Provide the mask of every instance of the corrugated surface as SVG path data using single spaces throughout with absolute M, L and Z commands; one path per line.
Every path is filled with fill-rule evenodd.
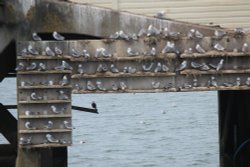
M 250 0 L 90 0 L 70 0 L 74 2 L 87 3 L 99 6 L 108 7 L 115 9 L 137 13 L 149 15 L 154 15 L 159 11 L 165 10 L 168 18 L 177 19 L 177 20 L 186 21 L 197 23 L 208 24 L 210 23 L 219 24 L 225 27 L 241 27 L 250 28 Z

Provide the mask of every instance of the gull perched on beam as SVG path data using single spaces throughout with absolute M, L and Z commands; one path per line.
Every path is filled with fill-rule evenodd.
M 55 56 L 55 54 L 52 49 L 48 46 L 45 48 L 46 55 L 49 56 Z
M 15 69 L 15 71 L 20 71 L 25 70 L 25 65 L 21 62 L 20 62 Z
M 245 53 L 249 51 L 249 47 L 247 43 L 244 43 L 242 47 L 241 51 Z
M 143 71 L 147 72 L 151 70 L 154 64 L 152 61 L 149 65 L 149 63 L 145 64 L 142 65 L 142 67 Z
M 100 81 L 96 81 L 96 85 L 97 89 L 102 91 L 106 91 L 106 88 L 104 88 L 103 83 Z
M 38 66 L 38 69 L 36 70 L 41 71 L 46 71 L 46 65 L 44 63 L 40 62 Z
M 28 45 L 28 49 L 27 49 L 29 54 L 34 55 L 38 55 L 40 53 L 38 51 L 34 49 L 32 45 Z
M 55 54 L 58 55 L 62 55 L 63 53 L 61 49 L 57 46 L 56 46 L 54 50 Z
M 37 64 L 34 62 L 33 62 L 28 66 L 27 65 L 26 70 L 31 71 L 31 70 L 35 70 L 37 68 Z
M 39 36 L 38 35 L 35 31 L 33 34 L 32 32 L 32 37 L 34 41 L 42 41 L 41 37 Z
M 51 134 L 46 134 L 46 138 L 49 143 L 59 143 L 60 141 L 59 140 L 54 138 Z
M 51 105 L 50 107 L 52 112 L 55 114 L 60 114 L 62 113 L 67 109 L 64 107 L 59 110 L 55 105 Z
M 67 76 L 68 75 L 64 75 L 61 81 L 59 81 L 59 83 L 61 86 L 65 86 L 69 84 L 69 80 Z
M 110 67 L 110 71 L 113 73 L 119 73 L 118 67 L 117 69 L 114 64 L 111 64 Z
M 62 41 L 65 40 L 65 37 L 64 37 L 60 34 L 58 32 L 54 31 L 52 35 L 54 39 L 58 41 Z
M 195 48 L 198 53 L 205 53 L 206 51 L 199 45 L 201 44 L 197 44 Z
M 217 43 L 214 45 L 214 49 L 218 51 L 224 51 L 225 49 L 221 44 Z
M 188 65 L 187 60 L 184 60 L 176 69 L 176 71 L 181 71 L 187 68 L 187 63 Z
M 130 57 L 134 56 L 138 56 L 139 54 L 139 52 L 137 51 L 131 50 L 133 49 L 129 47 L 128 49 L 127 47 L 127 52 L 128 56 L 132 56 Z

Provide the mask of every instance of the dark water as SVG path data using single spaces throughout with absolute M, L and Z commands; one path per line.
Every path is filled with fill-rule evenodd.
M 75 128 L 73 132 L 73 139 L 74 145 L 69 148 L 69 167 L 169 167 L 214 167 L 219 166 L 218 143 L 218 126 L 217 103 L 217 96 L 216 92 L 196 92 L 192 93 L 169 93 L 147 94 L 116 94 L 73 95 L 73 105 L 89 107 L 92 101 L 96 101 L 100 113 L 99 115 L 88 113 L 73 111 L 73 124 Z M 0 91 L 1 101 L 11 105 L 16 102 L 15 87 L 15 80 L 9 79 L 0 85 Z M 86 142 L 81 145 L 81 141 Z M 14 115 L 17 112 L 13 111 Z

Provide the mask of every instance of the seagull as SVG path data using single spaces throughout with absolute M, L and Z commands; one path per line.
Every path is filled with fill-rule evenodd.
M 241 51 L 245 53 L 249 51 L 249 48 L 247 43 L 244 43 L 242 47 Z
M 65 106 L 64 108 L 61 108 L 61 110 L 57 109 L 58 108 L 54 105 L 50 105 L 52 106 L 50 107 L 52 112 L 56 114 L 58 114 L 62 113 L 66 110 Z
M 38 55 L 40 53 L 31 46 L 33 45 L 28 45 L 28 53 L 30 53 L 32 55 Z
M 192 85 L 187 83 L 186 82 L 183 86 L 183 88 L 187 89 L 191 89 L 192 87 Z
M 128 49 L 127 47 L 127 52 L 128 56 L 138 56 L 139 54 L 139 52 L 135 51 L 134 51 L 129 47 Z
M 30 99 L 33 100 L 42 100 L 43 98 L 44 97 L 38 96 L 37 95 L 35 92 L 32 92 L 30 96 Z
M 131 40 L 137 41 L 138 39 L 137 34 L 135 33 L 132 34 L 127 37 Z
M 127 85 L 123 82 L 120 82 L 120 88 L 123 90 L 127 89 Z
M 64 37 L 57 32 L 55 31 L 54 30 L 53 34 L 52 34 L 54 39 L 58 41 L 62 41 L 65 40 L 65 37 Z
M 221 59 L 216 68 L 216 71 L 218 71 L 222 69 L 224 64 L 224 59 Z
M 224 51 L 225 49 L 221 44 L 217 43 L 214 45 L 214 49 L 218 51 Z
M 25 123 L 25 128 L 31 130 L 33 130 L 38 129 L 36 127 L 32 126 L 30 122 L 28 121 L 26 122 Z
M 69 84 L 69 80 L 67 76 L 68 75 L 64 75 L 61 81 L 59 81 L 59 83 L 61 86 L 65 86 Z
M 34 32 L 33 34 L 32 32 L 32 37 L 34 41 L 42 41 L 41 36 L 40 38 L 36 32 Z
M 177 39 L 175 40 L 179 39 L 180 33 L 181 32 L 169 32 L 169 37 L 173 39 Z
M 158 12 L 157 12 L 155 17 L 161 19 L 165 18 L 166 12 L 164 11 L 160 11 Z
M 176 69 L 176 71 L 181 71 L 187 68 L 187 60 L 184 60 Z
M 63 60 L 61 65 L 56 67 L 55 66 L 55 70 L 61 70 L 59 71 L 64 70 L 72 70 L 73 69 L 67 62 Z
M 15 69 L 15 71 L 23 71 L 25 68 L 24 64 L 23 64 L 21 61 Z
M 164 72 L 168 72 L 169 71 L 169 67 L 168 69 L 167 65 L 164 65 L 163 63 L 161 71 L 162 70 Z
M 62 55 L 63 54 L 62 50 L 58 47 L 56 46 L 54 50 L 55 54 L 58 55 Z
M 82 75 L 84 72 L 83 65 L 82 64 L 78 64 L 78 67 L 77 72 Z
M 125 73 L 128 73 L 128 67 L 126 65 L 123 69 L 124 74 Z
M 47 123 L 47 124 L 44 125 L 44 129 L 52 129 L 53 127 L 53 122 L 49 120 Z
M 65 94 L 66 93 L 62 90 L 60 90 L 59 93 L 58 99 L 61 100 L 68 100 L 69 98 L 69 96 Z
M 49 143 L 59 143 L 60 141 L 59 140 L 54 138 L 51 134 L 46 134 L 46 138 Z
M 40 71 L 46 71 L 46 65 L 43 63 L 39 63 L 38 68 L 37 70 Z
M 87 81 L 87 90 L 94 91 L 92 90 L 96 90 L 96 88 L 94 84 L 90 81 Z
M 135 72 L 136 74 L 136 68 L 130 67 L 128 67 L 128 73 L 134 74 Z
M 121 31 L 118 31 L 118 38 L 119 38 L 127 40 L 129 39 L 128 35 L 125 34 L 123 30 L 119 30 Z
M 218 85 L 216 80 L 214 76 L 211 76 L 211 86 L 218 87 Z
M 55 56 L 55 54 L 49 46 L 48 45 L 45 49 L 46 55 L 49 56 Z
M 156 89 L 158 89 L 160 86 L 160 82 L 156 82 L 154 81 L 151 83 L 153 88 Z
M 144 53 L 145 56 L 156 56 L 156 50 L 153 46 L 150 51 Z
M 226 32 L 224 31 L 219 30 L 215 30 L 214 35 L 219 38 L 221 38 L 226 35 Z
M 235 28 L 234 31 L 236 35 L 245 35 L 246 34 L 246 30 L 242 28 L 238 27 L 239 28 Z
M 84 49 L 83 52 L 83 57 L 85 58 L 89 58 L 90 56 L 89 52 L 88 51 Z
M 195 37 L 201 39 L 205 36 L 200 32 L 197 30 L 195 32 Z
M 26 116 L 35 115 L 35 113 L 28 110 L 26 110 L 25 113 Z
M 100 58 L 101 56 L 101 50 L 102 52 L 101 48 L 97 48 L 95 54 L 95 58 Z
M 97 89 L 102 91 L 106 91 L 106 88 L 104 88 L 102 82 L 101 81 L 97 81 L 96 84 Z
M 206 71 L 210 70 L 210 67 L 205 63 L 200 64 L 203 65 L 199 68 L 201 69 L 199 70 Z
M 81 55 L 80 51 L 77 50 L 73 48 L 72 47 L 71 52 L 72 57 L 77 58 L 79 58 Z
M 147 30 L 147 36 L 159 35 L 160 34 L 160 30 L 159 30 L 151 24 L 151 26 L 150 24 Z
M 249 86 L 250 86 L 250 77 L 248 77 L 246 81 L 246 85 Z
M 112 53 L 111 55 L 105 48 L 100 48 L 101 50 L 100 55 L 101 53 L 101 57 L 102 55 L 105 59 L 106 58 L 112 57 Z
M 115 66 L 114 64 L 111 64 L 110 69 L 111 72 L 114 73 L 119 73 L 119 71 Z
M 28 52 L 27 48 L 25 48 L 21 50 L 18 54 L 18 55 L 22 56 L 26 56 Z
M 231 83 L 224 83 L 222 84 L 226 87 L 232 87 L 234 85 Z
M 19 140 L 19 144 L 24 145 L 28 145 L 33 143 L 30 141 L 32 141 L 32 137 L 28 137 L 26 140 L 24 137 L 21 137 Z
M 114 82 L 111 84 L 112 90 L 117 91 L 119 89 L 116 83 Z
M 191 47 L 185 50 L 184 51 L 185 54 L 192 54 L 193 53 L 193 49 Z
M 99 72 L 107 72 L 108 70 L 108 66 L 105 64 L 99 64 L 96 71 Z
M 190 39 L 194 39 L 196 30 L 194 29 L 190 29 L 190 30 L 187 35 L 187 38 Z
M 162 51 L 163 54 L 167 53 L 171 53 L 175 52 L 176 54 L 177 51 L 175 45 L 175 43 L 173 42 L 168 41 L 166 45 Z
M 139 37 L 146 35 L 147 35 L 147 31 L 143 28 L 141 29 L 140 30 L 137 35 Z
M 34 62 L 33 62 L 29 65 L 31 66 L 27 66 L 26 69 L 27 70 L 29 71 L 34 70 L 37 68 L 37 64 Z
M 206 52 L 198 43 L 195 48 L 198 53 L 205 53 Z
M 168 83 L 163 87 L 166 89 L 170 89 L 174 87 L 172 83 Z
M 163 36 L 165 37 L 169 36 L 169 31 L 167 27 L 165 27 L 162 31 Z
M 142 67 L 143 71 L 147 72 L 151 70 L 154 64 L 152 61 L 149 65 L 149 63 L 142 65 Z
M 236 82 L 235 86 L 239 86 L 237 87 L 241 86 L 241 81 L 240 77 L 238 77 L 236 78 Z
M 97 106 L 95 102 L 93 101 L 91 104 L 91 106 L 92 108 L 97 109 Z
M 203 65 L 195 62 L 191 62 L 191 67 L 195 69 L 198 69 L 202 67 Z
M 65 120 L 64 122 L 63 120 L 64 127 L 67 129 L 72 129 L 72 124 L 71 126 L 70 122 Z
M 74 89 L 78 91 L 80 91 L 80 89 L 81 89 L 79 84 L 77 82 L 74 86 Z
M 199 85 L 198 86 L 198 82 L 197 78 L 194 78 L 193 81 L 193 87 L 198 87 Z
M 162 68 L 162 66 L 160 62 L 158 62 L 154 71 L 155 73 L 160 72 L 161 72 Z

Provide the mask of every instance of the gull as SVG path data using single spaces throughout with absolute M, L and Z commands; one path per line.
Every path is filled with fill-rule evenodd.
M 154 81 L 151 83 L 153 88 L 156 89 L 158 89 L 160 86 L 160 82 L 156 82 Z
M 70 122 L 65 120 L 64 122 L 63 120 L 64 127 L 67 129 L 72 129 L 72 124 L 71 126 Z
M 169 37 L 173 39 L 177 39 L 175 40 L 179 39 L 180 33 L 181 32 L 169 32 Z
M 199 70 L 206 71 L 210 70 L 210 67 L 205 63 L 200 64 L 203 65 L 199 68 L 201 69 Z
M 139 37 L 146 35 L 147 35 L 147 31 L 143 28 L 141 29 L 140 30 L 137 35 Z
M 96 71 L 99 72 L 107 72 L 108 70 L 108 66 L 105 64 L 99 64 Z
M 107 58 L 112 57 L 112 53 L 111 55 L 105 48 L 100 48 L 100 56 L 104 56 L 102 57 Z
M 121 30 L 117 32 L 118 34 L 118 38 L 128 40 L 129 39 L 128 35 L 125 34 L 123 30 Z
M 154 64 L 152 61 L 149 65 L 149 63 L 142 65 L 143 72 L 144 71 L 150 71 L 152 68 Z
M 83 65 L 82 64 L 78 64 L 78 67 L 77 72 L 82 75 L 84 72 Z
M 26 116 L 35 115 L 35 113 L 28 110 L 26 110 L 25 113 Z
M 176 50 L 175 43 L 173 42 L 168 41 L 166 45 L 163 49 L 162 52 L 163 54 L 167 53 L 174 52 L 176 53 L 177 51 Z
M 83 52 L 84 59 L 85 58 L 89 58 L 90 56 L 89 52 L 88 51 L 84 49 Z
M 21 71 L 25 69 L 25 67 L 23 63 L 21 61 L 15 69 L 15 71 Z
M 155 17 L 161 19 L 165 18 L 166 12 L 164 11 L 160 11 L 158 12 L 157 12 Z
M 155 73 L 160 72 L 161 72 L 162 68 L 162 66 L 160 62 L 158 62 L 154 71 Z
M 41 36 L 40 38 L 36 32 L 34 32 L 33 34 L 32 32 L 32 37 L 34 41 L 42 41 Z
M 216 80 L 214 76 L 211 76 L 211 86 L 218 87 L 218 85 Z
M 126 65 L 123 69 L 124 74 L 125 73 L 128 73 L 128 67 Z
M 27 145 L 32 144 L 31 140 L 32 142 L 32 137 L 31 136 L 26 139 L 23 137 L 22 136 L 19 140 L 19 144 L 23 145 Z
M 59 81 L 59 83 L 61 86 L 65 86 L 69 84 L 69 80 L 67 76 L 68 75 L 64 75 L 61 81 Z
M 187 83 L 186 82 L 183 86 L 183 88 L 187 89 L 191 89 L 192 87 L 192 85 Z
M 247 43 L 244 43 L 242 47 L 241 51 L 245 53 L 249 51 L 249 48 Z
M 101 48 L 97 48 L 95 54 L 95 58 L 100 58 L 101 56 Z
M 188 40 L 189 39 L 193 39 L 195 36 L 195 31 L 197 30 L 193 29 L 190 29 L 190 30 L 187 35 Z
M 51 134 L 46 134 L 46 138 L 49 143 L 59 143 L 60 141 L 59 140 L 54 138 Z
M 56 66 L 55 69 L 56 70 L 72 70 L 73 69 L 67 62 L 63 60 L 61 65 L 60 66 Z
M 137 34 L 135 33 L 133 33 L 133 34 L 129 36 L 129 39 L 136 41 L 138 40 Z
M 44 99 L 40 96 L 36 96 L 38 95 L 34 92 L 32 92 L 30 96 L 30 99 L 33 100 L 41 100 Z
M 62 41 L 65 40 L 65 37 L 64 37 L 57 32 L 55 31 L 54 30 L 53 34 L 52 34 L 54 39 L 58 41 Z
M 176 71 L 181 71 L 187 68 L 187 60 L 184 60 L 176 69 Z
M 203 65 L 195 62 L 191 62 L 191 67 L 195 69 L 198 69 L 202 67 Z
M 206 52 L 198 43 L 195 48 L 198 53 L 205 53 Z
M 77 82 L 74 86 L 74 89 L 78 91 L 80 91 L 80 89 L 81 89 L 79 84 Z
M 29 81 L 23 82 L 25 81 L 21 81 L 21 86 L 31 86 L 35 83 Z
M 93 102 L 92 100 L 91 106 L 92 108 L 97 109 L 97 105 L 94 100 Z
M 248 77 L 245 84 L 248 86 L 250 86 L 250 77 Z
M 194 78 L 193 81 L 193 85 L 191 86 L 195 87 L 198 87 L 199 86 L 197 78 Z
M 197 38 L 202 39 L 204 36 L 202 33 L 197 30 L 196 29 L 195 36 Z
M 66 110 L 65 106 L 63 109 L 62 107 L 60 111 L 55 105 L 51 105 L 50 107 L 52 112 L 56 114 L 58 114 L 62 113 Z
M 119 39 L 119 32 L 115 32 L 115 33 L 110 35 L 109 38 L 114 39 Z
M 34 62 L 33 62 L 29 65 L 31 66 L 27 66 L 26 69 L 27 70 L 29 71 L 34 70 L 37 68 L 37 64 Z
M 37 70 L 40 71 L 46 71 L 46 65 L 43 63 L 39 63 L 38 68 Z
M 218 51 L 224 51 L 225 49 L 221 44 L 217 43 L 214 45 L 214 49 Z
M 174 87 L 172 83 L 168 83 L 163 87 L 166 89 L 170 89 Z
M 28 52 L 27 48 L 23 48 L 20 52 L 20 53 L 17 54 L 21 56 L 26 56 Z
M 191 47 L 185 50 L 184 51 L 185 54 L 192 54 L 193 53 L 193 49 Z
M 136 74 L 136 68 L 130 67 L 128 67 L 128 73 L 134 74 L 135 72 Z
M 65 94 L 66 93 L 62 90 L 60 90 L 59 93 L 58 99 L 61 100 L 68 100 L 69 98 L 69 96 Z
M 163 36 L 165 37 L 169 36 L 169 31 L 167 27 L 165 27 L 162 31 Z
M 94 84 L 90 81 L 87 81 L 87 90 L 94 91 L 92 90 L 96 90 L 96 88 Z
M 55 54 L 58 55 L 62 55 L 63 54 L 62 50 L 58 47 L 56 46 L 54 50 Z
M 135 51 L 134 51 L 129 47 L 128 49 L 127 47 L 127 52 L 128 56 L 138 56 L 139 54 L 139 52 Z
M 169 70 L 169 68 L 167 67 L 168 66 L 163 64 L 162 67 L 162 71 L 164 72 L 168 72 Z
M 236 35 L 242 35 L 246 34 L 246 30 L 242 28 L 238 27 L 239 28 L 235 28 L 234 31 Z
M 231 83 L 224 83 L 222 84 L 226 87 L 232 87 L 234 85 Z
M 226 32 L 221 30 L 215 30 L 214 35 L 219 38 L 221 38 L 226 35 Z
M 123 82 L 120 82 L 120 88 L 123 90 L 127 89 L 127 85 Z
M 49 120 L 47 123 L 47 124 L 44 125 L 44 129 L 52 129 L 53 127 L 53 122 Z
M 240 77 L 238 77 L 236 78 L 236 82 L 235 86 L 239 86 L 237 87 L 241 86 L 241 81 Z
M 224 64 L 224 59 L 221 59 L 216 68 L 216 71 L 218 71 L 222 69 Z
M 96 81 L 96 85 L 97 89 L 102 91 L 106 91 L 106 87 L 105 89 L 101 81 Z
M 147 36 L 159 35 L 160 34 L 160 30 L 159 30 L 151 24 L 151 26 L 150 24 L 147 30 Z
M 30 53 L 32 55 L 38 55 L 39 54 L 38 51 L 33 48 L 32 45 L 28 45 L 28 50 L 27 48 L 29 54 Z
M 77 50 L 73 48 L 72 47 L 71 52 L 72 57 L 77 58 L 79 58 L 81 55 L 80 51 Z
M 119 70 L 114 66 L 116 65 L 112 64 L 110 66 L 110 71 L 113 73 L 119 73 Z
M 144 53 L 145 56 L 156 56 L 156 49 L 153 47 L 152 46 L 151 50 Z
M 48 45 L 45 49 L 46 55 L 49 56 L 55 56 L 55 54 L 49 46 Z
M 117 91 L 119 89 L 116 83 L 114 82 L 111 84 L 112 90 Z
M 24 125 L 26 129 L 33 130 L 38 129 L 36 127 L 32 126 L 30 122 L 28 121 L 24 123 L 26 124 Z

